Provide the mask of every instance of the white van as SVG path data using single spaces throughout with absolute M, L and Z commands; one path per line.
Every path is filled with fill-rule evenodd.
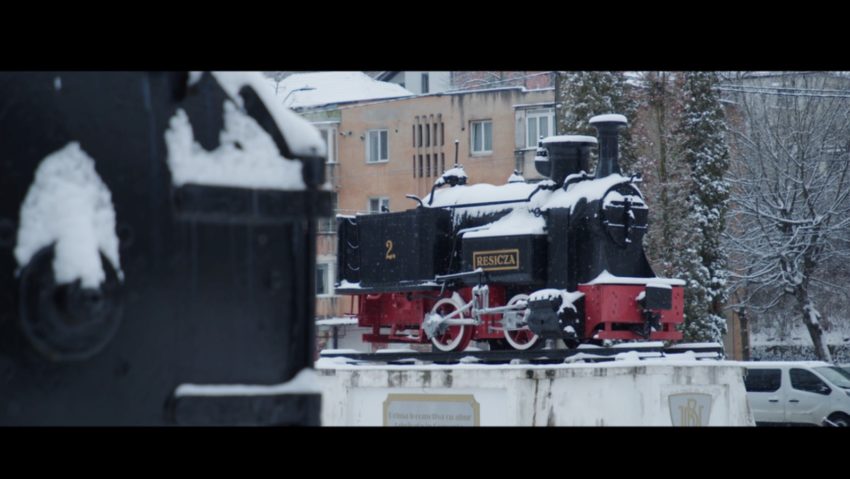
M 850 374 L 841 368 L 824 362 L 813 362 L 784 361 L 780 362 L 751 362 L 743 363 L 747 371 L 745 382 L 749 404 L 757 425 L 770 424 L 798 424 L 850 426 Z

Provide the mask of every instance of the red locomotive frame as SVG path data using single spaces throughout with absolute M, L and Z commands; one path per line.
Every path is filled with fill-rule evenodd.
M 645 338 L 631 329 L 645 323 L 644 311 L 636 299 L 647 286 L 642 284 L 597 284 L 593 285 L 579 285 L 578 291 L 584 294 L 584 327 L 579 337 L 588 340 L 636 340 L 640 339 L 659 340 L 682 340 L 682 334 L 675 326 L 683 322 L 684 291 L 682 286 L 672 286 L 672 308 L 667 310 L 651 310 L 659 315 L 660 330 L 653 331 Z M 372 332 L 363 334 L 363 341 L 371 343 L 431 343 L 423 328 L 423 321 L 438 301 L 451 296 L 445 294 L 438 297 L 433 291 L 415 291 L 366 294 L 357 295 L 358 315 L 358 326 L 372 328 Z M 491 341 L 505 339 L 505 333 L 501 326 L 501 314 L 482 314 L 478 325 L 448 326 L 442 341 L 452 341 L 459 335 L 464 336 L 454 350 L 462 350 L 472 341 Z M 489 285 L 489 302 L 495 305 L 506 305 L 508 301 L 506 287 L 499 285 Z M 535 337 L 528 329 L 513 332 L 512 339 L 521 344 Z M 465 304 L 473 300 L 473 287 L 464 287 L 455 291 Z M 468 311 L 463 317 L 469 317 Z

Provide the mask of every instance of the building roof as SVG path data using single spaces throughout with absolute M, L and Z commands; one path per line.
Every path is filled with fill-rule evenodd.
M 284 99 L 285 105 L 293 109 L 317 107 L 333 104 L 347 103 L 370 100 L 405 97 L 415 94 L 396 84 L 376 80 L 361 72 L 347 71 L 349 72 L 323 72 L 296 74 L 290 76 L 281 81 L 278 90 L 278 96 Z
M 399 73 L 401 72 L 398 71 L 383 71 L 374 76 L 375 79 L 381 81 L 388 81 L 390 80 Z

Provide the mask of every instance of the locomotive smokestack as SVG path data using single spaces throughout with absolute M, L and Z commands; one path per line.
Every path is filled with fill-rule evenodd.
M 589 123 L 597 129 L 599 142 L 599 160 L 596 173 L 596 178 L 602 178 L 614 174 L 619 174 L 620 170 L 618 159 L 618 131 L 620 127 L 627 125 L 627 120 L 625 116 L 618 114 L 605 114 L 596 116 L 590 119 Z
M 540 174 L 549 178 L 561 186 L 568 175 L 588 170 L 589 157 L 591 148 L 596 146 L 598 140 L 591 136 L 563 135 L 548 137 L 541 141 L 535 161 L 535 167 Z

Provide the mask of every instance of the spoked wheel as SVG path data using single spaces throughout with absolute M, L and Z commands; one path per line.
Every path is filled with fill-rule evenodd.
M 447 352 L 464 350 L 470 343 L 473 331 L 472 326 L 462 325 L 449 325 L 441 332 L 430 338 L 435 350 Z M 431 314 L 438 314 L 444 317 L 462 308 L 461 304 L 451 298 L 443 298 L 437 302 L 431 310 Z
M 522 328 L 515 330 L 503 330 L 506 342 L 514 349 L 519 350 L 526 350 L 535 349 L 543 346 L 545 342 L 537 335 L 530 330 L 527 325 Z M 527 301 L 529 296 L 525 294 L 518 294 L 511 298 L 507 305 L 509 306 L 515 304 L 520 301 Z M 522 320 L 528 315 L 528 309 L 520 312 Z

